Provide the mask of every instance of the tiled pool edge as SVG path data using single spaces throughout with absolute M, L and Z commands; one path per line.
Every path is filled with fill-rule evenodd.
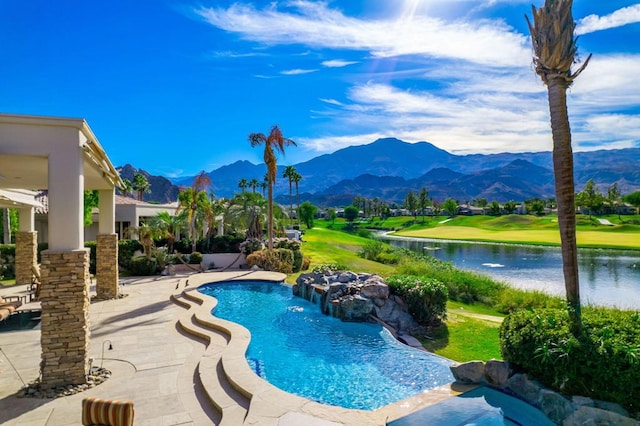
M 299 423 L 302 418 L 316 421 L 312 424 L 383 425 L 418 410 L 474 388 L 475 386 L 446 385 L 385 406 L 373 411 L 355 410 L 321 404 L 283 391 L 257 376 L 251 369 L 246 361 L 245 354 L 250 341 L 250 334 L 243 326 L 216 317 L 210 314 L 217 304 L 216 299 L 198 292 L 196 288 L 202 284 L 238 280 L 259 280 L 281 282 L 287 277 L 283 274 L 263 271 L 239 271 L 226 273 L 217 272 L 192 275 L 187 280 L 183 280 L 172 297 L 175 302 L 188 309 L 179 320 L 180 327 L 186 332 L 209 341 L 212 340 L 202 335 L 224 333 L 228 338 L 228 344 L 224 347 L 207 347 L 199 369 L 199 375 L 208 395 L 209 399 L 222 414 L 222 424 L 291 425 Z M 223 372 L 226 378 L 237 391 L 250 401 L 247 410 L 229 400 L 226 405 L 215 398 L 227 400 L 223 393 L 217 390 L 220 386 L 213 362 L 203 362 L 215 360 L 217 356 L 221 360 Z M 244 421 L 239 420 L 245 415 Z

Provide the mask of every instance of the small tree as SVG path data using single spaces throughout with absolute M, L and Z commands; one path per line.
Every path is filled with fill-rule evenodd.
M 577 194 L 576 199 L 576 204 L 583 207 L 587 208 L 589 212 L 589 218 L 591 219 L 592 214 L 602 208 L 604 202 L 604 198 L 601 193 L 597 189 L 594 180 L 590 179 L 586 184 L 584 190 Z
M 487 199 L 485 198 L 479 198 L 475 200 L 475 205 L 478 207 L 482 208 L 483 212 L 484 215 L 485 213 L 485 208 L 487 207 L 488 203 Z
M 352 224 L 354 220 L 358 217 L 359 213 L 359 209 L 357 207 L 353 206 L 349 206 L 344 209 L 344 214 L 345 220 L 351 224 Z
M 619 206 L 621 195 L 616 182 L 608 188 L 607 192 L 606 201 L 612 213 L 618 213 L 619 217 Z
M 309 202 L 305 201 L 299 206 L 299 210 L 300 220 L 305 223 L 308 229 L 313 228 L 314 224 L 314 217 L 318 210 L 318 208 Z
M 416 196 L 413 192 L 414 191 L 409 191 L 406 195 L 404 201 L 404 208 L 405 208 L 411 212 L 412 216 L 416 217 L 416 213 L 418 208 L 418 200 Z
M 241 178 L 238 183 L 238 187 L 240 188 L 242 193 L 244 193 L 246 189 L 249 185 L 249 181 L 247 179 L 243 178 Z
M 451 198 L 447 198 L 444 202 L 442 206 L 444 210 L 448 212 L 449 216 L 452 217 L 456 215 L 457 213 L 458 203 L 454 200 Z
M 418 202 L 419 208 L 422 213 L 422 221 L 425 222 L 425 211 L 429 204 L 428 192 L 426 188 L 423 187 L 420 192 L 418 196 Z
M 335 223 L 335 219 L 337 218 L 337 214 L 335 209 L 333 208 L 328 208 L 327 211 L 326 219 L 331 221 L 332 225 Z
M 517 207 L 515 201 L 511 200 L 505 203 L 504 203 L 503 207 L 506 213 L 508 214 L 512 214 L 516 211 Z
M 84 190 L 84 227 L 91 225 L 93 223 L 92 214 L 94 208 L 98 207 L 99 203 L 99 198 L 97 190 Z
M 635 192 L 627 195 L 623 197 L 623 201 L 632 205 L 637 208 L 639 208 L 640 206 L 640 190 Z
M 490 205 L 489 207 L 489 211 L 490 215 L 496 216 L 500 215 L 500 213 L 501 209 L 499 204 L 497 201 L 493 201 Z

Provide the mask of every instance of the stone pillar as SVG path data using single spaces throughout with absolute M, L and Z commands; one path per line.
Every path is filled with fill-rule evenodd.
M 19 231 L 15 235 L 15 268 L 16 284 L 31 284 L 32 274 L 32 269 L 37 263 L 37 232 L 33 231 L 29 232 Z
M 47 389 L 70 384 L 84 384 L 89 370 L 89 327 L 88 320 L 90 275 L 89 274 L 89 253 L 88 248 L 68 251 L 56 250 L 46 250 L 42 252 L 41 271 L 41 301 L 42 305 L 41 326 L 41 341 L 42 353 L 41 368 L 42 386 Z
M 110 299 L 117 298 L 119 289 L 118 284 L 118 235 L 114 233 L 112 234 L 100 234 L 97 236 L 96 259 L 96 290 L 98 299 Z

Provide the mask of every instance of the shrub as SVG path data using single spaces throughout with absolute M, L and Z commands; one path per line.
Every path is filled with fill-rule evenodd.
M 192 249 L 192 243 L 190 240 L 186 239 L 182 239 L 174 242 L 174 246 L 173 247 L 175 252 L 181 253 L 183 254 L 187 254 L 191 253 Z
M 189 257 L 189 264 L 199 264 L 203 261 L 203 257 L 201 253 L 196 251 L 195 251 L 191 253 Z
M 5 278 L 11 278 L 15 277 L 15 244 L 0 244 L 0 262 L 3 266 L 2 271 L 1 271 Z
M 358 253 L 359 256 L 372 261 L 378 261 L 379 257 L 385 250 L 388 245 L 380 241 L 372 240 L 374 241 L 367 241 Z
M 292 250 L 280 248 L 271 250 L 268 249 L 257 251 L 247 256 L 247 264 L 251 266 L 256 266 L 269 271 L 281 272 L 287 274 L 292 273 L 293 269 L 294 255 Z
M 125 269 L 129 269 L 132 260 L 136 251 L 144 249 L 138 240 L 126 240 L 118 240 L 118 264 Z
M 331 264 L 320 264 L 315 266 L 312 270 L 313 273 L 328 273 L 347 270 L 347 266 L 346 266 L 342 264 L 333 263 Z
M 296 251 L 292 251 L 293 256 L 292 271 L 293 272 L 298 272 L 301 270 L 303 262 L 303 257 L 304 259 L 303 253 L 299 250 L 294 250 Z
M 135 276 L 144 276 L 155 275 L 157 268 L 157 262 L 154 258 L 148 259 L 144 256 L 139 256 L 134 258 L 130 261 L 128 269 L 131 274 Z
M 245 240 L 245 236 L 230 234 L 226 234 L 221 236 L 214 236 L 197 241 L 196 246 L 196 250 L 202 253 L 236 253 L 240 252 L 240 244 Z
M 288 249 L 293 251 L 297 251 L 301 249 L 301 245 L 300 241 L 294 239 L 284 238 L 277 238 L 275 239 L 274 240 L 274 248 L 281 248 Z
M 636 413 L 640 408 L 637 398 L 640 393 L 640 313 L 601 308 L 583 309 L 584 333 L 577 339 L 569 332 L 569 320 L 566 309 L 550 309 L 534 311 L 520 311 L 509 315 L 504 321 L 500 330 L 501 349 L 504 359 L 528 373 L 547 386 L 568 394 L 581 395 L 619 403 Z
M 95 275 L 96 273 L 96 268 L 97 248 L 97 242 L 95 241 L 85 241 L 84 243 L 84 247 L 90 249 L 89 254 L 89 271 L 90 273 Z
M 246 255 L 248 255 L 256 251 L 263 250 L 265 246 L 262 240 L 257 238 L 248 238 L 239 245 L 240 251 Z
M 436 324 L 447 318 L 446 304 L 448 296 L 446 286 L 439 281 L 431 279 L 426 279 L 418 276 L 394 275 L 385 280 L 392 293 L 404 299 L 408 306 L 409 310 L 415 320 L 422 324 Z
M 305 271 L 309 269 L 311 261 L 310 258 L 306 257 L 303 257 L 302 265 L 301 266 L 301 270 Z

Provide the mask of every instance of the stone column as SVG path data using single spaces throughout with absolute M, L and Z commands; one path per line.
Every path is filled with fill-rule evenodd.
M 29 232 L 19 231 L 15 235 L 15 268 L 16 284 L 31 284 L 32 274 L 32 269 L 37 263 L 37 232 L 33 231 Z
M 110 299 L 117 298 L 119 290 L 118 283 L 118 235 L 114 233 L 112 234 L 100 234 L 97 236 L 96 259 L 96 290 L 98 299 Z
M 89 253 L 88 248 L 68 251 L 56 250 L 46 250 L 42 252 L 41 271 L 42 282 L 40 299 L 42 304 L 41 337 L 42 356 L 41 365 L 42 386 L 46 389 L 64 385 L 85 383 L 89 368 L 89 334 L 90 330 L 88 320 L 90 275 L 89 274 Z

